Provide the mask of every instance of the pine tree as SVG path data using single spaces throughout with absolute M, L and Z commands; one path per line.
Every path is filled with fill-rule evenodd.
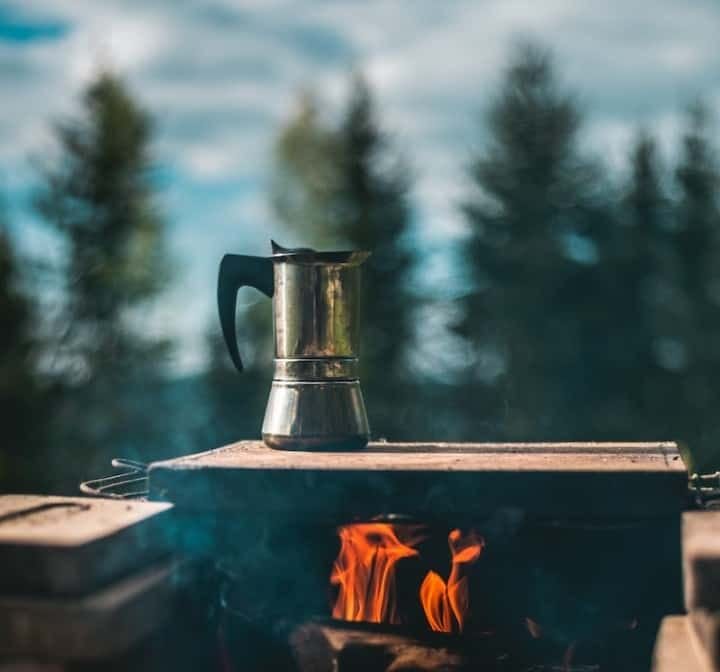
M 47 398 L 37 371 L 38 343 L 35 336 L 36 326 L 32 300 L 23 288 L 20 267 L 20 261 L 15 252 L 5 223 L 0 221 L 0 415 L 4 438 L 0 447 L 0 491 L 17 491 L 44 485 L 41 466 L 33 462 L 39 457 L 44 445 L 44 430 L 47 408 L 45 404 Z
M 630 171 L 628 183 L 621 198 L 620 213 L 609 270 L 618 280 L 614 287 L 612 307 L 616 325 L 614 329 L 615 339 L 608 342 L 615 364 L 613 374 L 617 379 L 615 424 L 624 437 L 639 439 L 658 439 L 672 435 L 671 409 L 668 404 L 679 368 L 673 332 L 678 322 L 677 308 L 669 298 L 673 296 L 674 276 L 669 236 L 669 199 L 665 192 L 663 171 L 654 139 L 646 130 L 639 130 L 629 155 Z
M 478 427 L 486 438 L 575 438 L 584 425 L 580 416 L 601 388 L 602 364 L 595 357 L 599 350 L 593 330 L 602 327 L 596 304 L 589 305 L 602 284 L 598 271 L 608 221 L 593 185 L 602 183 L 596 167 L 580 155 L 577 142 L 582 117 L 572 96 L 559 86 L 549 53 L 531 43 L 522 46 L 511 62 L 487 113 L 488 141 L 472 162 L 468 171 L 474 187 L 462 207 L 471 230 L 465 249 L 472 283 L 461 303 L 465 315 L 456 329 L 473 344 L 475 361 L 470 362 L 458 403 L 467 422 L 466 438 L 478 438 Z
M 157 344 L 130 326 L 132 311 L 156 296 L 169 278 L 163 238 L 164 226 L 154 201 L 149 150 L 151 127 L 149 117 L 138 105 L 120 79 L 105 71 L 88 87 L 83 97 L 83 116 L 57 126 L 57 137 L 61 150 L 60 158 L 46 171 L 44 184 L 37 198 L 38 211 L 65 239 L 68 248 L 67 271 L 68 322 L 72 354 L 79 358 L 88 378 L 106 373 L 109 365 L 119 368 L 142 366 L 154 359 Z
M 711 142 L 708 113 L 701 103 L 696 103 L 688 109 L 688 126 L 682 140 L 682 155 L 675 175 L 681 192 L 677 211 L 678 223 L 677 242 L 678 250 L 683 261 L 682 270 L 682 285 L 687 296 L 706 301 L 711 282 L 715 279 L 713 264 L 716 258 L 718 229 L 720 222 L 720 206 L 718 192 L 720 177 Z
M 168 418 L 161 391 L 168 341 L 144 332 L 143 312 L 166 284 L 169 269 L 164 241 L 164 223 L 156 207 L 150 154 L 151 124 L 147 113 L 139 106 L 121 79 L 104 71 L 84 91 L 81 114 L 56 126 L 59 154 L 47 167 L 37 198 L 37 211 L 60 235 L 66 251 L 62 273 L 65 304 L 56 331 L 60 336 L 56 358 L 62 363 L 58 375 L 68 387 L 53 430 L 68 444 L 58 452 L 54 468 L 62 488 L 74 487 L 80 477 L 105 473 L 112 455 L 147 459 L 159 445 L 168 451 L 166 435 L 172 421 Z
M 646 131 L 640 131 L 636 139 L 630 156 L 631 172 L 630 183 L 624 198 L 624 204 L 627 215 L 627 232 L 625 236 L 625 247 L 629 257 L 633 260 L 632 265 L 636 274 L 632 282 L 638 287 L 656 267 L 658 233 L 664 229 L 666 198 L 663 192 L 661 170 L 658 159 L 655 141 Z
M 377 429 L 397 435 L 404 422 L 394 422 L 390 399 L 396 398 L 400 384 L 408 378 L 405 357 L 412 340 L 413 300 L 408 291 L 408 274 L 412 262 L 404 240 L 410 224 L 409 185 L 408 169 L 402 162 L 389 157 L 388 143 L 379 126 L 370 90 L 363 78 L 355 77 L 350 99 L 338 132 L 341 156 L 340 167 L 340 188 L 337 194 L 338 230 L 353 249 L 364 249 L 373 251 L 364 273 L 362 317 L 363 323 L 362 361 L 363 369 L 363 384 L 368 394 L 370 407 L 376 406 L 375 416 L 383 418 Z M 381 407 L 386 414 L 380 417 Z
M 203 377 L 206 399 L 210 412 L 210 420 L 203 445 L 220 446 L 242 439 L 259 439 L 273 371 L 272 366 L 273 339 L 272 312 L 265 296 L 260 301 L 241 311 L 237 321 L 238 341 L 244 367 L 243 372 L 239 375 L 231 361 L 217 323 L 212 325 L 207 337 L 208 367 Z
M 340 184 L 341 175 L 338 166 L 340 158 L 339 140 L 334 129 L 328 127 L 321 118 L 318 100 L 311 91 L 303 91 L 299 97 L 298 108 L 291 120 L 280 132 L 275 144 L 273 177 L 271 188 L 271 204 L 276 217 L 302 238 L 303 244 L 312 244 L 318 246 L 332 245 L 337 236 L 338 213 L 331 207 Z
M 204 390 L 211 417 L 204 442 L 208 445 L 221 445 L 241 439 L 256 439 L 260 437 L 262 421 L 272 376 L 273 327 L 271 309 L 264 298 L 248 307 L 238 307 L 237 334 L 244 367 L 240 375 L 231 363 L 216 317 L 211 323 L 206 339 L 208 365 L 203 377 Z M 323 247 L 328 229 L 327 214 L 323 207 L 333 176 L 329 157 L 334 139 L 320 123 L 317 104 L 312 94 L 307 91 L 300 96 L 298 110 L 288 125 L 281 130 L 274 147 L 274 167 L 270 189 L 270 202 L 275 215 L 299 236 L 303 245 L 311 244 Z
M 328 206 L 337 187 L 337 139 L 334 133 L 321 122 L 317 100 L 310 91 L 303 91 L 299 98 L 297 111 L 288 124 L 279 133 L 275 143 L 273 169 L 270 187 L 270 203 L 275 216 L 287 226 L 287 233 L 293 235 L 293 242 L 280 241 L 283 245 L 292 246 L 296 240 L 301 245 L 325 249 L 333 244 L 334 214 Z M 209 445 L 221 445 L 241 439 L 258 439 L 273 371 L 272 362 L 273 338 L 272 313 L 264 298 L 257 303 L 238 308 L 237 327 L 238 340 L 244 367 L 240 375 L 232 365 L 215 317 L 208 331 L 206 342 L 208 366 L 202 379 L 211 416 L 205 443 Z
M 286 191 L 284 203 L 294 203 L 295 207 L 276 207 L 276 213 L 301 241 L 321 247 L 340 245 L 373 251 L 364 268 L 362 318 L 361 382 L 374 435 L 408 437 L 412 431 L 397 400 L 403 398 L 405 410 L 410 407 L 410 387 L 405 362 L 407 350 L 411 345 L 414 302 L 407 290 L 411 257 L 404 240 L 410 225 L 409 180 L 407 167 L 394 157 L 389 143 L 379 126 L 370 89 L 361 76 L 353 78 L 351 95 L 338 125 L 334 126 L 320 119 L 317 105 L 305 98 L 299 114 L 280 135 L 277 172 L 283 179 L 277 183 Z
M 715 447 L 720 436 L 720 428 L 714 420 L 720 399 L 717 383 L 720 367 L 720 275 L 718 268 L 720 223 L 720 174 L 714 148 L 711 142 L 711 131 L 707 111 L 701 103 L 696 103 L 689 108 L 687 125 L 682 142 L 682 152 L 675 176 L 679 190 L 679 200 L 676 211 L 675 241 L 679 265 L 680 287 L 685 309 L 684 330 L 681 351 L 687 361 L 681 388 L 681 395 L 685 407 L 677 428 L 679 436 L 688 442 L 698 467 L 717 469 L 720 465 L 720 452 Z

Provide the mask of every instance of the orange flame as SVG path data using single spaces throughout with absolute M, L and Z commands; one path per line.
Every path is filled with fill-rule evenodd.
M 352 621 L 398 623 L 395 593 L 395 565 L 400 559 L 418 555 L 418 551 L 412 547 L 421 540 L 416 537 L 401 542 L 393 525 L 382 523 L 363 523 L 343 526 L 339 528 L 341 547 L 330 577 L 331 584 L 339 586 L 339 593 L 332 612 L 334 618 Z M 412 537 L 415 528 L 408 527 L 407 531 Z
M 420 588 L 420 598 L 426 618 L 432 630 L 443 632 L 462 632 L 469 609 L 469 597 L 468 578 L 464 574 L 467 566 L 478 560 L 484 547 L 484 540 L 472 531 L 464 538 L 460 530 L 455 529 L 450 532 L 448 539 L 452 558 L 452 567 L 447 583 L 434 571 L 428 572 Z
M 447 632 L 451 632 L 453 627 L 452 614 L 449 608 L 449 603 L 447 595 L 447 586 L 444 580 L 434 571 L 429 571 L 421 585 L 420 592 L 420 598 L 428 623 L 433 631 Z

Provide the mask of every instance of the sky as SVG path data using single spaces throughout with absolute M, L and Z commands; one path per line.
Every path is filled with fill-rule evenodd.
M 120 72 L 156 121 L 154 153 L 161 185 L 160 202 L 168 222 L 170 245 L 176 270 L 172 287 L 147 315 L 148 327 L 178 340 L 176 371 L 192 372 L 204 364 L 204 336 L 214 315 L 216 267 L 223 252 L 268 254 L 270 237 L 298 244 L 273 218 L 267 200 L 273 143 L 281 126 L 291 118 L 301 89 L 312 87 L 333 111 L 343 106 L 351 70 L 362 70 L 376 95 L 380 119 L 395 148 L 412 166 L 414 215 L 412 244 L 421 256 L 427 287 L 452 288 L 458 282 L 449 251 L 466 231 L 457 206 L 468 186 L 463 170 L 473 152 L 482 148 L 482 115 L 517 39 L 532 38 L 552 48 L 563 83 L 576 92 L 586 115 L 586 149 L 604 159 L 618 175 L 623 173 L 629 140 L 641 125 L 656 133 L 665 159 L 670 161 L 677 146 L 684 106 L 700 95 L 720 119 L 720 4 L 717 0 L 542 0 L 397 0 L 288 1 L 284 0 L 210 0 L 205 2 L 145 0 L 0 0 L 0 181 L 11 224 L 23 249 L 38 258 L 57 254 L 58 240 L 36 221 L 29 203 L 37 178 L 36 163 L 53 155 L 52 123 L 78 110 L 78 95 L 101 66 Z

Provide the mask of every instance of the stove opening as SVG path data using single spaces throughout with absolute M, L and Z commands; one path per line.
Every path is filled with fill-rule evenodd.
M 631 581 L 632 565 L 616 564 L 613 549 L 619 551 L 630 539 L 612 525 L 562 524 L 518 526 L 501 517 L 484 521 L 465 520 L 419 523 L 398 515 L 376 520 L 343 524 L 334 529 L 336 548 L 328 559 L 329 579 L 328 620 L 319 619 L 302 631 L 311 641 L 323 640 L 322 650 L 333 650 L 336 660 L 347 660 L 361 649 L 371 653 L 409 651 L 421 658 L 439 656 L 438 669 L 445 669 L 447 655 L 461 662 L 457 669 L 484 669 L 576 671 L 633 669 L 647 633 L 639 635 L 633 597 L 618 587 Z
M 660 614 L 666 613 L 673 586 L 657 566 L 661 521 L 535 519 L 500 509 L 487 517 L 443 513 L 420 518 L 412 514 L 307 522 L 258 520 L 231 537 L 237 544 L 236 556 L 223 555 L 223 633 L 232 658 L 246 661 L 248 647 L 258 655 L 257 669 L 268 669 L 265 656 L 273 656 L 282 650 L 300 672 L 321 670 L 381 672 L 394 669 L 585 672 L 631 672 L 647 665 Z

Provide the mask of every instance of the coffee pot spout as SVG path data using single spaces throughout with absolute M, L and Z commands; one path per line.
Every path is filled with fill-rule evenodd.
M 372 254 L 368 251 L 356 250 L 334 251 L 317 251 L 311 248 L 304 247 L 292 248 L 286 248 L 271 240 L 272 259 L 276 262 L 327 264 L 360 265 Z

